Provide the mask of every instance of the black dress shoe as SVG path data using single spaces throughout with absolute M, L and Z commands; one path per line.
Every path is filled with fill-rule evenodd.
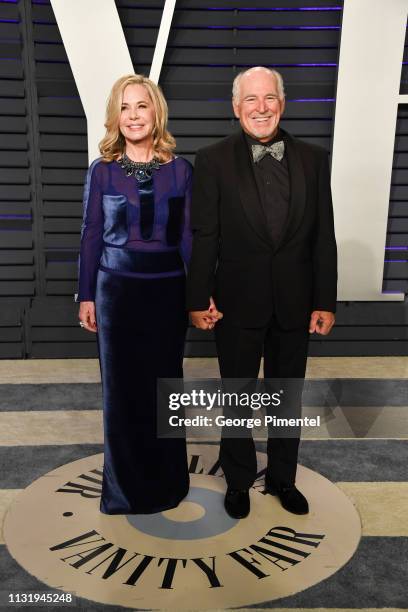
M 265 479 L 265 492 L 279 497 L 282 506 L 289 512 L 300 515 L 309 513 L 309 506 L 307 501 L 303 494 L 297 489 L 295 485 L 277 488 L 270 484 Z
M 242 519 L 248 516 L 250 509 L 250 504 L 249 493 L 247 489 L 239 490 L 228 488 L 225 497 L 224 504 L 226 511 L 230 517 L 237 519 Z

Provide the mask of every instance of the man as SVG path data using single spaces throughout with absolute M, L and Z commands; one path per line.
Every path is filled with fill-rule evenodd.
M 327 152 L 319 147 L 295 139 L 278 126 L 285 106 L 283 83 L 279 72 L 262 67 L 254 67 L 238 75 L 233 84 L 233 108 L 243 130 L 197 152 L 195 164 L 192 213 L 193 249 L 188 281 L 187 302 L 193 324 L 200 329 L 212 329 L 214 325 L 220 370 L 222 378 L 257 378 L 263 353 L 265 378 L 305 378 L 309 333 L 328 334 L 333 326 L 336 301 L 337 261 Z M 250 510 L 249 491 L 257 474 L 255 446 L 252 437 L 236 438 L 222 437 L 219 457 L 228 485 L 224 506 L 231 517 L 240 518 L 247 516 Z M 278 496 L 284 508 L 294 513 L 308 513 L 308 502 L 295 485 L 299 437 L 283 438 L 268 438 L 265 486 L 267 492 Z

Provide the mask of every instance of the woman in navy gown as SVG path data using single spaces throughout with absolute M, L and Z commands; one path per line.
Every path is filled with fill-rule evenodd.
M 192 167 L 188 161 L 174 155 L 175 141 L 167 129 L 167 106 L 161 90 L 151 81 L 140 75 L 129 75 L 119 79 L 113 86 L 107 107 L 105 136 L 100 145 L 101 157 L 93 162 L 88 171 L 84 193 L 84 217 L 80 252 L 79 309 L 80 326 L 97 333 L 103 392 L 104 424 L 104 462 L 101 512 L 109 514 L 154 513 L 175 507 L 187 495 L 189 484 L 185 439 L 158 438 L 156 431 L 156 378 L 181 378 L 187 315 L 185 308 L 185 266 L 191 251 L 190 208 Z

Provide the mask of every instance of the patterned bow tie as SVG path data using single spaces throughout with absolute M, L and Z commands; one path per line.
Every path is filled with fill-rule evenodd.
M 284 153 L 285 148 L 284 141 L 278 141 L 269 146 L 261 145 L 252 145 L 252 151 L 253 159 L 254 163 L 259 163 L 268 153 L 277 160 L 280 161 L 283 159 Z

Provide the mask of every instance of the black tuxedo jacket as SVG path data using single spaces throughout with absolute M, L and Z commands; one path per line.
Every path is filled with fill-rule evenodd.
M 208 309 L 210 295 L 214 297 L 217 308 L 224 313 L 225 320 L 242 327 L 260 327 L 266 325 L 273 313 L 283 328 L 290 329 L 308 325 L 312 310 L 336 311 L 337 260 L 327 151 L 292 137 L 283 131 L 290 178 L 291 195 L 286 225 L 278 243 L 274 244 L 267 230 L 266 218 L 262 206 L 244 133 L 241 131 L 199 151 L 196 158 L 193 183 L 192 219 L 193 247 L 187 282 L 187 307 L 190 311 Z

